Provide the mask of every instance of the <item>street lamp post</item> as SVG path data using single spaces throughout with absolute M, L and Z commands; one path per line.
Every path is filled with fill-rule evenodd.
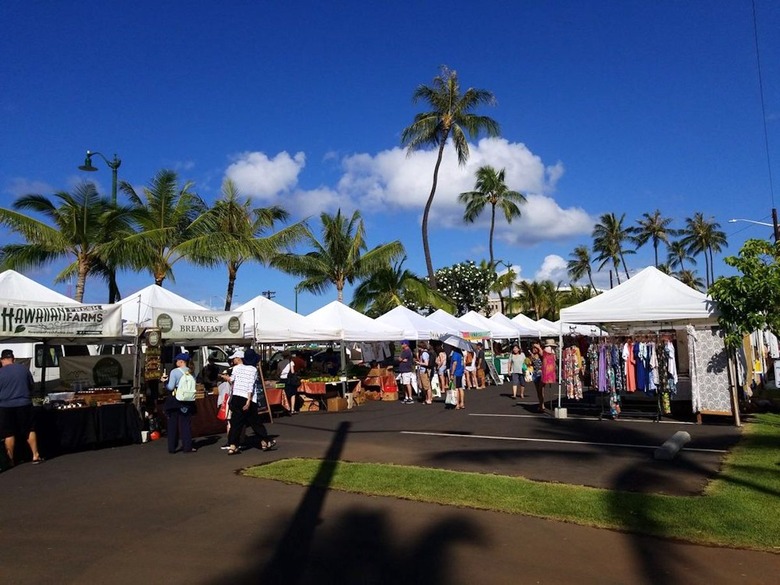
M 92 152 L 87 149 L 84 164 L 78 167 L 81 171 L 94 172 L 99 171 L 92 163 L 92 157 L 96 155 L 103 159 L 112 172 L 112 180 L 111 201 L 112 207 L 116 207 L 117 203 L 118 169 L 122 162 L 115 153 L 112 160 L 107 159 L 101 152 Z M 109 303 L 113 303 L 117 301 L 120 295 L 116 279 L 116 269 L 113 265 L 109 267 Z
M 775 242 L 778 242 L 780 239 L 780 228 L 778 225 L 778 217 L 776 208 L 772 208 L 772 223 L 740 218 L 729 219 L 728 222 L 731 223 L 743 222 L 757 225 L 769 227 L 773 228 L 773 234 Z
M 115 206 L 117 202 L 117 193 L 118 169 L 121 164 L 121 161 L 115 153 L 112 160 L 107 159 L 101 152 L 92 152 L 87 150 L 84 164 L 78 167 L 80 170 L 90 172 L 96 172 L 98 169 L 92 165 L 92 157 L 96 155 L 103 159 L 106 164 L 112 171 L 112 189 L 111 193 L 112 199 L 112 204 Z

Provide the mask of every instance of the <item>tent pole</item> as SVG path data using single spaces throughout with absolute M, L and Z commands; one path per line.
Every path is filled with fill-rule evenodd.
M 562 368 L 563 334 L 562 330 L 564 322 L 560 321 L 559 326 L 559 334 L 558 357 L 558 409 L 562 408 L 561 407 L 562 377 Z

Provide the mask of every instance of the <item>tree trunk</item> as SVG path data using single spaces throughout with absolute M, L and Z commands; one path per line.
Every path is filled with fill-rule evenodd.
M 490 266 L 491 270 L 494 270 L 494 258 L 493 239 L 494 235 L 495 215 L 495 210 L 496 204 L 492 202 L 491 207 L 491 223 L 489 235 L 489 244 Z
M 590 284 L 595 294 L 596 291 L 596 288 L 594 282 L 592 278 L 592 272 L 589 267 L 588 270 L 588 276 Z
M 437 284 L 433 268 L 428 237 L 428 223 L 429 215 L 437 187 L 438 174 L 442 159 L 448 133 L 447 132 L 440 143 L 437 160 L 434 170 L 432 188 L 425 206 L 422 221 L 422 234 L 423 246 L 430 288 L 437 291 Z
M 232 304 L 232 300 L 234 292 L 234 287 L 237 276 L 237 269 L 234 262 L 228 262 L 228 282 L 225 300 L 225 311 L 230 311 Z
M 616 258 L 613 262 L 615 273 L 615 275 L 617 279 L 618 285 L 621 284 L 620 278 L 619 275 L 619 267 L 617 259 Z
M 82 303 L 83 299 L 88 268 L 86 261 L 82 260 L 78 260 L 78 272 L 75 296 L 75 300 L 80 303 Z

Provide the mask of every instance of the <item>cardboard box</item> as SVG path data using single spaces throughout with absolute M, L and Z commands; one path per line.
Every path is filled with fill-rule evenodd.
M 332 398 L 328 398 L 326 410 L 329 412 L 334 412 L 347 410 L 348 402 L 346 398 L 336 397 Z

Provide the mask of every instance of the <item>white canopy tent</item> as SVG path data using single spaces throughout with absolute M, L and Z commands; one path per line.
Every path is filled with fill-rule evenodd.
M 48 288 L 13 270 L 8 270 L 0 274 L 0 307 L 2 315 L 0 322 L 0 341 L 9 342 L 20 342 L 37 341 L 60 345 L 75 345 L 100 343 L 104 338 L 115 338 L 120 335 L 120 311 L 114 305 L 83 304 Z
M 314 326 L 308 317 L 298 314 L 275 302 L 263 296 L 259 295 L 236 308 L 241 313 L 244 326 L 245 336 L 254 337 L 258 343 L 283 343 L 336 340 L 340 339 L 336 326 L 326 329 Z
M 122 311 L 123 331 L 124 336 L 131 338 L 138 334 L 141 330 L 155 326 L 154 319 L 154 313 L 155 309 L 175 307 L 179 309 L 198 311 L 208 311 L 206 308 L 157 285 L 152 284 L 132 294 L 117 302 Z
M 510 327 L 517 331 L 516 336 L 523 337 L 541 337 L 541 328 L 522 325 L 520 322 L 516 322 L 501 313 L 496 313 L 489 318 L 489 319 L 507 327 Z
M 457 333 L 457 331 L 419 314 L 404 306 L 397 306 L 374 320 L 390 327 L 403 329 L 404 339 L 415 340 L 423 340 L 438 339 L 448 333 Z
M 652 267 L 648 267 L 618 286 L 595 297 L 560 311 L 563 322 L 593 323 L 612 331 L 625 331 L 655 329 L 675 329 L 683 332 L 685 342 L 692 356 L 690 363 L 697 362 L 696 370 L 691 366 L 691 389 L 694 412 L 725 414 L 727 410 L 721 405 L 730 403 L 733 415 L 739 426 L 739 415 L 733 386 L 728 379 L 726 363 L 728 359 L 720 332 L 716 329 L 718 312 L 714 301 L 705 294 L 692 288 Z M 690 346 L 691 335 L 695 336 L 698 328 L 699 337 L 707 342 L 702 343 L 700 356 Z M 693 381 L 697 376 L 703 379 L 701 383 Z M 721 404 L 717 408 L 708 406 L 712 404 Z
M 560 314 L 562 323 L 646 323 L 650 322 L 665 323 L 680 321 L 690 324 L 717 324 L 717 311 L 711 298 L 651 266 L 643 270 L 618 286 L 576 305 L 561 310 Z
M 460 317 L 460 319 L 475 326 L 479 329 L 486 329 L 490 332 L 490 336 L 495 339 L 515 339 L 520 337 L 516 328 L 501 324 L 482 315 L 472 310 Z
M 479 327 L 452 315 L 442 309 L 439 309 L 427 317 L 430 319 L 439 323 L 443 326 L 448 328 L 450 332 L 454 332 L 458 335 L 468 340 L 473 340 L 485 338 L 489 338 L 491 334 L 489 329 L 484 327 Z
M 559 330 L 532 319 L 522 314 L 518 314 L 510 319 L 513 323 L 526 328 L 538 331 L 538 336 L 540 337 L 546 335 L 557 335 Z
M 347 341 L 399 341 L 405 339 L 404 332 L 401 328 L 389 326 L 370 318 L 338 301 L 334 301 L 309 314 L 306 318 L 316 330 L 326 331 L 335 329 L 338 340 Z

